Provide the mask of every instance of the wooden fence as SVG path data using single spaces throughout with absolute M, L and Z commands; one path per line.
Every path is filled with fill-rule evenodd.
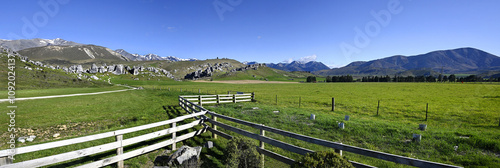
M 255 94 L 253 93 L 243 93 L 241 94 L 231 94 L 211 95 L 185 95 L 181 97 L 185 99 L 185 100 L 196 104 L 201 106 L 204 104 L 212 104 L 229 103 L 246 102 L 255 100 Z
M 189 113 L 194 114 L 201 112 L 205 112 L 213 117 L 209 118 L 203 115 L 202 118 L 212 124 L 212 128 L 210 129 L 214 135 L 219 135 L 227 139 L 231 139 L 233 137 L 216 129 L 220 127 L 238 134 L 261 141 L 257 149 L 260 153 L 264 155 L 290 165 L 296 162 L 292 159 L 281 155 L 268 150 L 264 149 L 264 143 L 267 143 L 279 148 L 292 152 L 303 155 L 314 151 L 280 141 L 270 138 L 265 136 L 265 131 L 267 131 L 306 142 L 315 144 L 335 149 L 339 153 L 345 151 L 357 154 L 407 165 L 418 167 L 435 168 L 447 168 L 451 167 L 456 168 L 457 166 L 422 160 L 371 150 L 348 145 L 298 134 L 250 122 L 233 118 L 212 112 L 202 107 L 204 96 L 198 96 L 198 102 L 190 102 L 190 100 L 197 101 L 191 96 L 179 96 L 179 105 Z M 260 130 L 260 134 L 256 134 L 239 128 L 233 127 L 217 121 L 217 118 L 221 118 L 233 122 L 255 128 Z M 355 167 L 373 167 L 358 162 L 350 161 Z M 251 98 L 254 98 L 253 93 Z
M 182 141 L 205 132 L 206 128 L 178 136 L 176 132 L 188 129 L 200 124 L 204 124 L 202 120 L 197 120 L 190 123 L 178 126 L 175 123 L 191 118 L 204 115 L 207 112 L 199 111 L 195 113 L 178 117 L 173 119 L 139 126 L 130 128 L 92 135 L 47 143 L 23 147 L 16 148 L 16 154 L 21 154 L 33 152 L 60 147 L 98 140 L 101 139 L 111 137 L 116 137 L 116 141 L 111 143 L 104 144 L 87 148 L 31 160 L 15 163 L 0 165 L 1 168 L 34 167 L 38 167 L 45 166 L 70 160 L 88 156 L 116 149 L 118 155 L 101 160 L 92 162 L 84 165 L 78 166 L 79 168 L 100 167 L 112 164 L 117 162 L 117 167 L 124 168 L 123 161 L 124 160 L 147 153 L 166 146 L 171 145 L 174 151 L 176 142 Z M 172 133 L 172 138 L 164 141 L 125 153 L 123 153 L 123 147 L 164 136 Z M 167 125 L 172 124 L 170 128 L 126 139 L 123 139 L 123 135 L 125 134 Z M 0 158 L 6 159 L 9 154 L 9 150 L 2 150 L 0 153 Z

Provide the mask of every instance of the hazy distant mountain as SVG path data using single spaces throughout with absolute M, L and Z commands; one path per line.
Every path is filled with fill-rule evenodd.
M 280 63 L 276 64 L 272 63 L 266 63 L 267 66 L 272 68 L 287 71 L 317 71 L 330 69 L 329 67 L 320 62 L 312 61 L 305 63 L 303 63 L 298 61 L 294 61 L 290 63 Z
M 55 64 L 59 65 L 68 64 L 72 64 L 89 63 L 91 62 L 95 63 L 99 62 L 104 63 L 110 63 L 127 61 L 131 60 L 114 51 L 110 49 L 101 46 L 91 45 L 81 45 L 79 46 L 49 46 L 30 48 L 18 51 L 22 55 L 27 57 L 32 60 L 39 61 L 43 61 L 50 64 Z
M 459 73 L 476 73 L 481 71 L 500 70 L 500 57 L 491 54 L 474 48 L 458 48 L 458 49 L 434 51 L 424 54 L 413 56 L 403 56 L 399 55 L 366 62 L 354 62 L 344 67 L 320 71 L 314 73 L 321 75 L 344 75 L 348 74 L 353 75 L 391 75 L 411 70 L 422 70 L 411 72 L 412 73 L 422 73 L 422 71 L 426 71 L 426 73 L 438 72 L 442 72 L 446 74 Z
M 71 46 L 84 45 L 82 44 L 58 38 L 54 39 L 46 39 L 34 38 L 36 39 L 31 39 L 11 40 L 6 40 L 0 39 L 0 46 L 6 47 L 11 49 L 15 51 L 17 51 L 29 48 L 47 46 Z
M 128 58 L 133 61 L 142 61 L 161 60 L 168 60 L 176 62 L 177 61 L 195 61 L 198 59 L 185 59 L 174 57 L 175 56 L 162 57 L 158 55 L 154 54 L 138 55 L 140 54 L 131 54 L 126 51 L 122 49 L 118 49 L 114 51 Z

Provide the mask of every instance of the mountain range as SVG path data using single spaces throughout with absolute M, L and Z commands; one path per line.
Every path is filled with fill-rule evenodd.
M 123 49 L 118 49 L 114 51 L 128 58 L 133 61 L 142 61 L 161 60 L 167 60 L 176 62 L 179 61 L 195 61 L 199 59 L 190 58 L 192 59 L 184 59 L 172 56 L 162 57 L 158 55 L 154 54 L 138 55 L 140 54 L 132 54 L 128 52 Z
M 0 39 L 0 46 L 7 47 L 5 48 L 9 48 L 12 50 L 17 51 L 29 48 L 39 47 L 46 46 L 71 46 L 84 45 L 79 43 L 78 43 L 61 39 L 60 38 L 52 39 L 44 39 L 37 38 L 33 39 L 28 39 L 12 40 L 8 40 Z
M 75 46 L 48 46 L 29 48 L 18 51 L 18 53 L 29 58 L 29 59 L 37 61 L 42 61 L 46 63 L 58 65 L 63 65 L 93 63 L 114 63 L 130 61 L 130 59 L 108 48 L 100 46 L 92 45 L 77 45 Z
M 360 76 L 373 75 L 415 74 L 412 72 L 415 72 L 431 74 L 436 72 L 448 74 L 479 74 L 488 71 L 496 71 L 500 70 L 500 57 L 494 55 L 474 48 L 458 48 L 458 49 L 434 51 L 429 53 L 412 56 L 406 56 L 398 55 L 370 61 L 363 61 L 353 62 L 343 67 L 313 72 L 314 74 L 326 76 L 327 75 L 345 75 L 347 74 Z
M 73 61 L 72 59 L 75 58 L 78 60 L 87 59 L 87 57 L 91 57 L 83 48 L 89 49 L 89 52 L 93 48 L 100 48 L 105 50 L 95 50 L 92 55 L 99 55 L 103 56 L 108 54 L 115 55 L 117 53 L 126 58 L 120 60 L 127 61 L 145 61 L 160 60 L 181 61 L 194 61 L 198 59 L 186 59 L 178 58 L 174 56 L 162 57 L 158 55 L 154 54 L 138 55 L 140 54 L 131 54 L 123 49 L 118 49 L 112 52 L 108 48 L 100 46 L 83 44 L 58 38 L 54 39 L 44 39 L 36 38 L 34 39 L 8 40 L 0 39 L 0 46 L 8 48 L 15 51 L 19 51 L 29 49 L 26 51 L 22 51 L 24 54 L 34 60 L 38 60 L 40 61 L 50 59 L 56 59 L 68 61 Z M 71 46 L 69 47 L 62 47 L 66 50 L 76 46 L 85 46 L 79 48 L 83 51 L 76 55 L 81 56 L 81 57 L 61 55 L 61 48 L 53 47 L 49 46 Z M 36 53 L 41 54 L 50 58 L 46 58 L 40 57 L 42 55 L 32 55 Z M 33 49 L 31 48 L 46 47 L 45 49 Z M 69 57 L 72 58 L 68 60 L 64 57 Z M 51 54 L 51 50 L 55 50 L 55 52 Z M 98 53 L 100 52 L 106 50 L 107 52 Z M 100 59 L 100 57 L 97 57 L 93 59 Z M 75 53 L 74 51 L 69 53 Z
M 351 75 L 355 76 L 382 75 L 401 75 L 406 76 L 410 75 L 414 76 L 421 75 L 433 75 L 441 73 L 448 74 L 491 74 L 500 72 L 500 57 L 478 49 L 468 47 L 448 50 L 440 50 L 418 55 L 410 56 L 397 55 L 369 61 L 361 61 L 353 62 L 344 67 L 331 69 L 322 63 L 314 61 L 306 62 L 295 61 L 288 63 L 267 63 L 267 67 L 288 71 L 308 71 L 314 74 L 323 76 L 332 75 Z M 114 50 L 101 46 L 83 44 L 65 40 L 59 38 L 53 39 L 37 39 L 7 40 L 0 40 L 0 46 L 6 47 L 18 52 L 36 61 L 45 61 L 45 62 L 59 65 L 80 64 L 103 63 L 111 63 L 131 61 L 139 61 L 166 60 L 175 62 L 180 61 L 193 61 L 198 59 L 183 59 L 172 56 L 164 57 L 154 54 L 138 55 L 140 54 L 131 54 L 123 49 Z M 245 64 L 254 64 L 257 62 L 246 62 Z

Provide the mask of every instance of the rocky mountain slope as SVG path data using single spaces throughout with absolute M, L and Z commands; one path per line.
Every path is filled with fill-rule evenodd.
M 55 64 L 60 65 L 71 64 L 94 63 L 113 63 L 126 61 L 130 61 L 129 59 L 114 51 L 108 48 L 100 46 L 92 45 L 81 45 L 77 46 L 49 46 L 30 48 L 18 51 L 22 55 L 27 57 L 32 60 L 38 61 L 42 61 L 49 64 Z

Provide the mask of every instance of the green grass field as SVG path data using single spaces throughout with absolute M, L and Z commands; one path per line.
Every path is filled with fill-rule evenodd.
M 155 122 L 181 115 L 178 107 L 177 96 L 185 94 L 197 94 L 199 88 L 203 94 L 225 93 L 233 91 L 255 92 L 257 102 L 206 107 L 218 113 L 254 122 L 305 135 L 384 152 L 427 160 L 469 167 L 500 167 L 500 129 L 499 125 L 500 113 L 500 84 L 416 83 L 334 83 L 234 84 L 203 83 L 191 82 L 179 82 L 171 80 L 152 80 L 143 79 L 135 81 L 126 76 L 120 78 L 113 78 L 111 82 L 145 87 L 147 89 L 99 95 L 41 100 L 18 101 L 19 111 L 16 122 L 22 130 L 20 134 L 28 134 L 31 130 L 40 138 L 26 145 L 55 140 L 50 136 L 59 130 L 63 139 L 73 137 L 98 133 Z M 221 167 L 224 163 L 224 139 L 216 139 L 216 148 L 204 150 L 202 158 L 206 167 Z M 405 167 L 388 162 L 352 154 L 345 152 L 345 156 L 352 160 L 379 167 Z M 269 132 L 268 136 L 314 150 L 328 150 L 322 147 L 282 137 Z M 140 163 L 149 162 L 157 155 L 164 151 L 160 151 L 125 161 L 132 167 L 141 167 Z M 20 155 L 21 160 L 82 148 L 83 145 L 73 148 L 65 148 L 37 154 Z M 300 156 L 268 145 L 265 148 L 295 159 Z M 201 144 L 210 138 L 208 134 L 183 143 L 194 145 Z M 282 163 L 266 158 L 266 167 L 283 167 Z M 418 143 L 409 142 L 413 133 L 423 134 L 422 142 Z M 345 115 L 350 115 L 351 121 L 344 121 L 347 127 L 343 130 L 337 128 L 337 122 L 342 122 Z M 5 129 L 8 115 L 0 115 L 0 126 Z M 336 107 L 335 112 L 331 111 L 331 97 L 335 97 Z M 418 130 L 418 124 L 427 124 L 429 128 L 425 131 Z M 425 107 L 429 103 L 428 121 L 425 121 Z M 316 121 L 308 120 L 310 114 L 316 114 Z M 377 103 L 380 99 L 379 116 L 376 115 Z M 60 130 L 60 125 L 68 125 L 68 130 Z M 2 133 L 2 142 L 6 142 L 7 134 Z M 1 109 L 5 111 L 6 103 L 0 103 Z M 1 143 L 0 148 L 6 149 L 5 143 Z M 25 93 L 42 92 L 26 90 Z M 301 107 L 297 104 L 301 98 Z M 252 110 L 257 106 L 261 110 Z M 257 133 L 258 130 L 248 129 Z M 276 104 L 276 94 L 279 100 Z M 458 146 L 456 152 L 453 146 Z M 47 91 L 54 93 L 61 91 Z

